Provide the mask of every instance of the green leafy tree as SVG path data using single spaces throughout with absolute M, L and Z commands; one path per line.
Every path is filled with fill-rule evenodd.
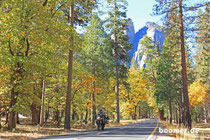
M 97 5 L 97 0 L 90 1 L 76 0 L 72 0 L 70 1 L 65 1 L 60 5 L 65 5 L 65 4 L 69 5 L 61 8 L 64 12 L 68 22 L 67 23 L 73 28 L 75 28 L 75 25 L 85 25 L 88 21 L 90 17 L 93 7 L 94 9 Z M 70 42 L 69 55 L 68 69 L 67 88 L 66 100 L 65 115 L 65 123 L 64 128 L 68 130 L 71 128 L 70 125 L 70 120 L 71 102 L 72 84 L 72 80 L 73 62 L 73 49 L 74 49 L 78 48 L 77 43 L 75 36 L 70 36 L 72 37 L 68 38 Z
M 210 58 L 209 49 L 209 35 L 208 31 L 209 23 L 208 15 L 209 11 L 209 5 L 207 4 L 205 4 L 205 12 L 199 11 L 198 25 L 197 28 L 198 31 L 196 41 L 198 45 L 197 46 L 197 52 L 195 61 L 196 63 L 197 79 L 202 79 L 203 84 L 208 84 L 210 80 L 209 79 L 209 62 Z M 209 100 L 210 96 L 208 91 L 207 98 L 207 99 L 204 104 L 204 112 L 205 122 L 207 123 L 209 119 L 208 120 L 209 108 Z M 209 92 L 209 87 L 208 90 Z
M 46 55 L 48 54 L 42 52 L 50 49 L 49 44 L 54 42 L 57 46 L 60 38 L 60 32 L 64 33 L 61 35 L 66 35 L 65 30 L 67 29 L 66 25 L 57 22 L 54 18 L 59 14 L 56 9 L 55 5 L 58 4 L 58 1 L 53 1 L 49 4 L 48 1 L 29 1 L 20 0 L 16 1 L 1 1 L 1 9 L 0 13 L 2 18 L 0 25 L 1 27 L 1 53 L 3 57 L 1 57 L 1 63 L 6 66 L 9 66 L 10 70 L 10 77 L 7 79 L 10 79 L 9 85 L 10 93 L 10 98 L 9 125 L 9 129 L 12 129 L 16 127 L 15 117 L 17 112 L 22 110 L 23 112 L 24 105 L 21 105 L 21 101 L 27 101 L 22 103 L 28 103 L 32 100 L 27 100 L 23 97 L 31 97 L 29 96 L 23 96 L 28 93 L 33 93 L 29 90 L 26 90 L 29 85 L 30 87 L 30 74 L 35 74 L 30 67 L 30 62 L 35 61 L 34 60 L 38 61 L 38 57 L 39 58 L 46 61 L 46 58 L 38 56 L 42 53 Z M 40 69 L 38 73 L 39 77 L 38 81 L 44 77 L 45 73 L 43 69 Z M 59 27 L 64 27 L 61 29 L 65 29 L 55 33 L 55 32 Z M 38 89 L 40 89 L 40 86 L 36 86 Z M 35 90 L 38 94 L 39 90 Z M 57 38 L 53 41 L 52 38 Z M 48 46 L 49 48 L 48 48 L 44 46 Z M 37 97 L 37 95 L 32 97 Z M 53 47 L 56 45 L 52 45 Z
M 87 74 L 97 78 L 103 78 L 104 74 L 105 74 L 104 70 L 106 67 L 104 66 L 108 65 L 106 60 L 105 59 L 103 49 L 104 45 L 105 33 L 102 27 L 102 23 L 98 17 L 94 14 L 93 14 L 90 20 L 90 23 L 86 30 L 84 34 L 84 49 L 83 47 L 80 54 L 81 60 L 81 62 L 85 68 Z M 96 124 L 95 123 L 96 115 L 96 94 L 95 92 L 97 87 L 99 86 L 97 81 L 94 80 L 92 84 L 93 84 L 93 90 L 91 94 L 92 98 L 92 125 Z
M 177 23 L 175 24 L 179 24 L 179 28 L 177 28 L 179 31 L 180 38 L 178 39 L 180 40 L 179 42 L 181 46 L 181 55 L 182 73 L 182 85 L 183 93 L 182 91 L 183 103 L 182 102 L 184 110 L 183 113 L 183 123 L 189 128 L 187 129 L 191 129 L 191 117 L 189 104 L 188 89 L 187 72 L 187 68 L 185 47 L 186 39 L 185 41 L 186 33 L 184 29 L 192 30 L 189 28 L 187 28 L 187 26 L 190 27 L 190 25 L 184 23 L 191 23 L 193 22 L 195 17 L 191 16 L 192 17 L 186 17 L 185 14 L 186 12 L 191 11 L 195 11 L 201 7 L 204 6 L 200 3 L 192 6 L 187 5 L 186 1 L 184 0 L 156 0 L 157 4 L 155 6 L 154 4 L 154 9 L 155 15 L 165 15 L 165 18 L 167 18 L 170 14 L 171 13 L 175 11 L 178 11 L 178 15 L 179 19 Z M 173 8 L 170 7 L 174 4 L 176 6 Z M 183 9 L 185 9 L 185 10 L 183 13 Z M 183 19 L 185 18 L 186 20 L 184 21 Z
M 145 58 L 144 62 L 146 65 L 146 69 L 145 67 L 144 71 L 146 74 L 148 79 L 152 84 L 150 86 L 150 92 L 151 92 L 153 97 L 155 97 L 154 94 L 156 93 L 157 87 L 157 66 L 159 59 L 160 51 L 159 46 L 154 44 L 152 38 L 151 38 L 146 35 L 142 37 L 144 38 L 139 41 L 141 42 L 139 42 L 142 47 L 142 51 L 140 55 L 143 55 L 144 53 L 146 60 Z M 159 103 L 159 106 L 157 102 L 158 108 L 159 116 L 162 121 L 164 118 L 164 112 L 163 105 Z
M 124 32 L 126 30 L 128 21 L 126 18 L 126 13 L 127 1 L 125 0 L 107 0 L 109 5 L 109 12 L 108 22 L 106 26 L 110 33 L 110 37 L 111 39 L 109 43 L 110 43 L 110 47 L 112 48 L 113 57 L 115 65 L 115 74 L 116 84 L 115 88 L 116 106 L 116 122 L 118 123 L 120 122 L 120 118 L 119 99 L 119 92 L 120 78 L 122 82 L 122 80 L 126 75 L 126 71 L 125 63 L 130 61 L 129 59 L 128 50 L 132 49 L 127 36 Z

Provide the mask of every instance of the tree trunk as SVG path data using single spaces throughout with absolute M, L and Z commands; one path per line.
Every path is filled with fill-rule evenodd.
M 75 113 L 74 105 L 73 104 L 72 113 L 72 120 L 75 120 L 75 115 L 76 111 Z
M 175 113 L 176 119 L 176 124 L 179 124 L 179 121 L 178 112 L 179 114 L 178 109 L 178 104 L 176 107 L 176 115 Z
M 19 82 L 22 80 L 23 76 L 23 72 L 24 72 L 23 68 L 23 64 L 19 62 L 17 62 L 15 66 L 15 70 L 14 70 L 12 75 L 11 76 L 11 82 L 13 87 L 12 88 L 10 98 L 11 96 L 10 101 L 10 109 L 12 109 L 12 110 L 9 111 L 8 122 L 8 128 L 11 130 L 15 128 L 16 128 L 16 113 L 12 108 L 17 102 L 17 98 L 18 98 L 19 91 L 16 90 L 16 87 L 19 86 Z
M 37 105 L 36 105 L 33 103 L 32 102 L 31 108 L 32 120 L 32 124 L 38 124 L 39 122 L 39 110 L 37 109 Z
M 2 112 L 0 110 L 0 130 L 2 128 L 1 121 Z M 1 100 L 0 102 L 0 107 L 1 105 Z
M 164 109 L 162 108 L 163 109 L 158 109 L 159 116 L 160 120 L 162 120 L 163 122 L 164 118 Z
M 7 109 L 5 113 L 6 114 L 6 118 L 5 125 L 8 124 L 9 112 Z
M 92 117 L 91 121 L 92 125 L 95 125 L 96 115 L 96 111 L 95 98 L 95 93 L 93 93 L 92 96 Z M 94 89 L 95 87 L 95 81 L 93 85 L 94 85 Z
M 75 109 L 76 107 L 73 103 L 72 101 L 72 120 L 79 120 L 78 117 L 77 113 Z
M 47 123 L 47 121 L 49 117 L 49 111 L 47 110 L 45 110 L 45 119 L 44 123 Z
M 8 126 L 9 130 L 11 130 L 15 128 L 16 128 L 16 122 L 15 115 L 16 113 L 11 111 L 10 113 L 9 111 L 8 122 Z
M 80 120 L 83 120 L 83 112 L 80 116 Z
M 170 123 L 172 123 L 172 112 L 171 99 L 169 99 L 168 104 L 168 117 L 170 118 L 168 118 Z
M 58 116 L 58 120 L 57 127 L 60 127 L 61 121 L 62 117 L 63 119 L 64 112 L 65 111 L 61 110 L 61 114 L 59 118 Z
M 185 123 L 188 129 L 189 130 L 190 130 L 192 126 L 191 125 L 192 121 L 191 123 L 191 117 L 189 103 L 188 90 L 187 77 L 186 62 L 185 49 L 184 32 L 183 20 L 182 5 L 182 0 L 179 0 L 179 6 L 180 22 L 180 31 L 181 45 L 181 49 L 182 65 L 182 73 L 183 95 L 183 101 L 185 116 L 186 123 Z
M 16 118 L 16 113 L 13 111 L 9 111 L 8 122 L 8 126 L 9 130 L 11 130 L 15 128 L 16 128 L 16 121 L 15 116 Z M 15 87 L 13 87 L 11 92 L 11 96 L 10 107 L 11 108 L 16 104 L 17 96 L 17 94 L 19 93 L 15 92 Z
M 17 77 L 21 76 L 21 67 L 20 63 L 17 63 L 15 66 L 15 68 L 18 70 L 15 70 L 13 74 L 11 80 L 12 85 L 13 83 L 13 87 L 11 91 L 10 107 L 10 109 L 15 105 L 17 101 L 18 91 L 15 91 L 15 90 L 17 86 L 17 84 L 14 84 L 14 81 L 18 80 L 14 77 L 19 76 Z M 16 112 L 14 110 L 10 110 L 9 112 L 8 121 L 8 128 L 11 130 L 15 128 L 16 128 Z
M 198 116 L 196 112 L 195 115 L 195 122 L 198 123 Z
M 182 105 L 178 104 L 178 111 L 179 115 L 178 113 L 179 116 L 178 120 L 179 122 L 178 123 L 180 126 L 182 122 L 181 117 L 181 106 Z
M 138 119 L 137 118 L 137 106 L 135 106 L 134 109 L 134 120 Z
M 1 121 L 1 117 L 2 115 L 0 111 L 0 130 L 2 128 Z
M 151 108 L 149 108 L 149 118 L 151 118 Z
M 95 125 L 96 115 L 96 104 L 95 95 L 95 91 L 96 85 L 94 80 L 93 82 L 93 87 L 94 89 L 92 95 L 92 117 L 91 121 L 92 125 Z M 95 70 L 96 68 L 94 67 L 96 67 L 93 61 L 92 65 L 93 69 L 93 72 L 92 72 L 95 77 L 95 75 L 96 71 Z M 96 48 L 94 48 L 94 51 L 96 51 Z
M 116 123 L 120 123 L 120 118 L 119 103 L 119 78 L 118 63 L 118 54 L 117 49 L 114 49 L 115 53 L 115 75 L 116 79 L 115 92 L 115 106 L 116 110 L 115 108 L 116 112 Z M 116 29 L 117 25 L 117 2 L 118 1 L 114 0 L 114 42 L 117 43 Z
M 204 106 L 204 122 L 207 123 L 208 123 L 209 117 L 208 119 L 209 113 L 209 107 L 208 102 L 210 101 L 207 101 L 209 100 L 205 101 Z M 208 99 L 208 98 L 207 97 L 207 99 Z
M 85 114 L 85 124 L 89 123 L 88 122 L 88 107 L 86 107 L 85 111 L 86 109 Z
M 141 107 L 139 105 L 138 110 L 138 119 L 142 118 L 141 117 Z
M 148 118 L 148 109 L 146 112 L 146 118 Z
M 175 107 L 174 110 L 172 113 L 172 123 L 174 119 L 174 123 L 178 124 L 177 123 L 177 109 Z
M 44 123 L 44 103 L 45 89 L 45 82 L 43 79 L 42 84 L 43 82 L 42 89 L 42 101 L 41 105 L 40 118 L 40 126 L 42 127 Z
M 16 113 L 16 123 L 19 124 L 20 124 L 19 115 L 19 113 Z
M 182 97 L 182 108 L 181 106 L 182 116 L 181 115 L 182 119 L 181 119 L 183 124 L 185 125 L 186 123 L 186 117 L 184 104 L 183 101 L 184 103 L 183 98 L 183 94 Z
M 96 87 L 96 84 L 94 80 L 92 84 L 93 86 L 92 101 L 92 117 L 91 121 L 92 125 L 95 125 L 96 117 L 96 103 L 95 96 L 96 92 L 95 94 L 96 89 L 95 91 Z M 93 59 L 91 63 L 92 63 L 92 74 L 95 78 L 96 76 L 96 65 Z M 93 50 L 92 49 L 93 54 L 96 52 L 97 40 L 95 40 Z
M 30 109 L 31 110 L 32 120 L 32 124 L 35 125 L 39 124 L 40 122 L 40 114 L 41 108 L 40 104 L 39 106 L 35 103 L 37 102 L 33 102 Z M 42 97 L 40 96 L 43 94 L 39 93 L 38 93 L 37 97 L 41 100 Z M 41 83 L 40 87 L 42 85 Z
M 49 102 L 51 101 L 48 101 L 48 107 L 46 111 L 45 112 L 45 123 L 46 123 L 49 117 L 49 107 L 50 109 Z
M 65 120 L 64 129 L 70 130 L 71 126 L 70 128 L 70 120 L 71 112 L 70 114 L 71 108 L 71 95 L 72 79 L 72 69 L 73 65 L 72 67 L 73 63 L 73 51 L 71 50 L 69 50 L 69 57 L 68 72 L 68 76 L 67 89 L 66 100 L 65 115 Z
M 59 119 L 60 113 L 58 109 L 57 109 L 53 111 L 53 118 L 54 124 L 56 124 L 57 126 Z
M 120 119 L 119 104 L 119 85 L 118 72 L 118 68 L 117 64 L 118 66 L 117 62 L 118 63 L 116 59 L 116 65 L 115 69 L 116 75 L 116 81 L 115 92 L 115 96 L 116 100 L 115 98 L 116 110 L 116 123 L 120 123 Z
M 65 114 L 65 118 L 64 129 L 69 130 L 71 129 L 70 122 L 71 118 L 70 120 L 71 112 L 70 113 L 71 109 L 71 100 L 72 84 L 72 80 L 73 64 L 73 50 L 69 49 L 69 54 L 68 71 L 67 88 L 66 101 Z M 74 0 L 72 0 L 71 3 L 69 13 L 69 22 L 72 28 L 73 26 L 74 28 L 74 16 L 75 18 L 74 11 Z M 73 36 L 72 38 L 71 36 L 70 41 L 71 46 L 73 49 L 74 40 Z

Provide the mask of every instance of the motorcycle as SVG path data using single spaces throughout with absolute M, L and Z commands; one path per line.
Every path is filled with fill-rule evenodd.
M 96 123 L 98 127 L 98 131 L 103 130 L 104 130 L 105 124 L 104 119 L 101 117 L 97 117 Z

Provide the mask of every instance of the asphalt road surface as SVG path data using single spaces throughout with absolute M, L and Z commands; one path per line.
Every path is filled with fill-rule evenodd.
M 145 121 L 133 124 L 126 125 L 117 127 L 112 127 L 106 128 L 106 126 L 104 131 L 93 130 L 77 132 L 64 134 L 51 136 L 46 137 L 42 138 L 32 139 L 35 140 L 155 140 L 159 130 L 158 127 L 158 119 L 150 119 Z

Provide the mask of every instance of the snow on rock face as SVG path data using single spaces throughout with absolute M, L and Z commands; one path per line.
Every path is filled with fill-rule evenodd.
M 146 25 L 147 28 L 148 26 L 147 35 L 149 37 L 154 38 L 155 32 L 155 31 L 158 27 L 155 23 L 151 22 L 147 22 Z
M 134 30 L 133 22 L 132 24 L 128 26 L 128 28 L 127 34 L 130 40 L 130 43 L 133 44 L 133 49 L 129 51 L 131 59 L 134 58 L 136 62 L 140 68 L 143 68 L 145 65 L 144 60 L 148 57 L 142 51 L 143 47 L 140 43 L 139 45 L 140 40 L 142 39 L 144 35 L 148 35 L 147 36 L 152 38 L 154 42 L 154 44 L 156 44 L 158 43 L 160 48 L 158 49 L 161 50 L 162 50 L 162 48 L 164 40 L 164 33 L 158 28 L 160 28 L 156 23 L 152 22 L 147 22 L 145 26 L 143 28 L 139 29 L 139 31 L 135 33 L 136 34 L 132 37 L 133 32 L 129 27 L 132 27 Z

